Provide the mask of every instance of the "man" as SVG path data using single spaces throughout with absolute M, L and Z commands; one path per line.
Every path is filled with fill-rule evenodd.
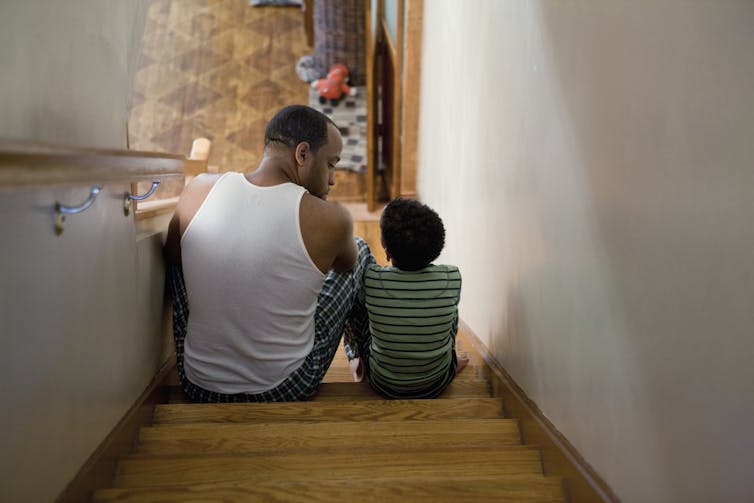
M 249 174 L 200 175 L 185 188 L 169 227 L 166 249 L 174 298 L 174 332 L 182 387 L 193 401 L 213 402 L 305 400 L 314 394 L 332 360 L 342 335 L 348 330 L 350 338 L 358 339 L 369 330 L 363 303 L 362 279 L 365 268 L 374 261 L 367 244 L 354 236 L 351 216 L 343 206 L 326 201 L 342 148 L 341 134 L 329 118 L 309 107 L 295 105 L 280 110 L 266 126 L 264 156 L 257 170 Z

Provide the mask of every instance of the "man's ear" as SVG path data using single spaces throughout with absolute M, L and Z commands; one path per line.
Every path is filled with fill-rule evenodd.
M 310 146 L 308 142 L 301 142 L 297 144 L 294 154 L 296 161 L 299 166 L 303 165 L 308 157 L 312 155 Z

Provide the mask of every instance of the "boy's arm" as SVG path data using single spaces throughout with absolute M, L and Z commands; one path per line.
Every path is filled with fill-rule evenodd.
M 456 266 L 455 271 L 458 275 L 458 280 L 459 284 L 458 289 L 458 294 L 456 299 L 456 303 L 453 324 L 451 330 L 451 334 L 453 338 L 453 347 L 455 350 L 455 341 L 458 329 L 459 317 L 458 305 L 460 301 L 461 290 L 462 284 L 462 278 L 459 271 Z

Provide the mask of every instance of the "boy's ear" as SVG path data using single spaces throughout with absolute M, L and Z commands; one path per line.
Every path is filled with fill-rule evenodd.
M 386 257 L 386 258 L 388 261 L 392 261 L 392 258 L 390 254 L 387 249 L 383 247 Z
M 388 261 L 392 261 L 392 258 L 386 246 L 385 245 L 383 236 L 381 236 L 380 239 L 381 242 L 380 243 L 385 253 L 386 257 L 386 258 Z

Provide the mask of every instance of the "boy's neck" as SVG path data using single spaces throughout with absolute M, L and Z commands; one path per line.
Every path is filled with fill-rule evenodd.
M 391 265 L 395 268 L 403 272 L 415 272 L 423 269 L 431 265 L 431 262 L 430 264 L 426 264 L 416 269 L 409 270 L 402 267 L 394 261 L 391 261 Z

